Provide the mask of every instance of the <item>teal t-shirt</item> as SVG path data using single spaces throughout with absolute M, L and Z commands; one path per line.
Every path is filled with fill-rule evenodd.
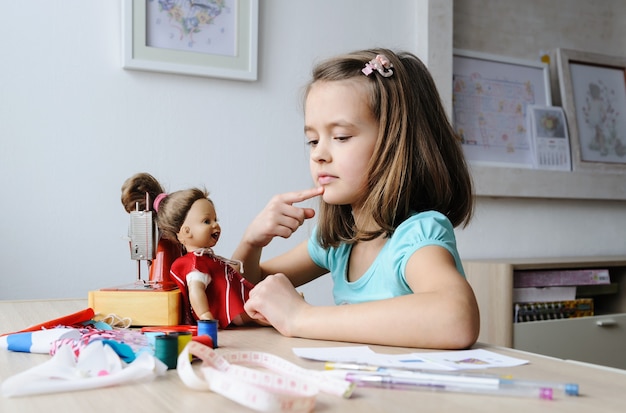
M 336 304 L 357 303 L 384 299 L 413 293 L 406 282 L 405 273 L 406 265 L 412 254 L 420 248 L 425 246 L 436 245 L 445 248 L 453 256 L 460 275 L 465 276 L 457 249 L 453 226 L 444 214 L 434 211 L 427 211 L 412 215 L 397 227 L 393 235 L 389 238 L 368 270 L 356 282 L 348 282 L 347 277 L 347 266 L 352 245 L 343 244 L 335 248 L 323 249 L 316 240 L 317 233 L 315 229 L 308 242 L 308 251 L 311 258 L 319 266 L 330 271 L 333 280 L 333 296 Z

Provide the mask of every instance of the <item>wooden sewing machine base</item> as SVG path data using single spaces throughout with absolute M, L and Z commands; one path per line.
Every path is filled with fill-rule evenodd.
M 165 291 L 161 290 L 154 291 L 138 290 L 118 290 L 105 289 L 96 291 L 88 291 L 88 306 L 94 310 L 96 317 L 105 317 L 111 314 L 124 318 L 130 318 L 132 326 L 168 326 L 180 324 L 181 304 L 181 295 L 178 289 Z

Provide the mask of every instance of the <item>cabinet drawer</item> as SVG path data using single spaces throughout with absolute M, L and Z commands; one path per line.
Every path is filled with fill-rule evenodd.
M 626 369 L 626 313 L 558 320 L 539 321 L 523 323 L 517 323 L 513 325 L 513 347 L 522 350 L 551 356 L 563 359 L 569 359 L 604 365 L 617 368 Z

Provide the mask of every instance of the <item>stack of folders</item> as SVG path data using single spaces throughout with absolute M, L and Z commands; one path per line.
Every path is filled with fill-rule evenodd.
M 577 293 L 582 286 L 610 285 L 610 277 L 608 269 L 575 269 L 569 270 L 514 271 L 514 323 L 522 322 L 550 320 L 589 316 L 594 315 L 594 302 L 592 297 L 584 297 Z

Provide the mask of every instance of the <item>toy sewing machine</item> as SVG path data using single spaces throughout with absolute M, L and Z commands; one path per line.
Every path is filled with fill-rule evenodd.
M 169 269 L 171 264 L 180 254 L 179 248 L 166 240 L 159 240 L 158 233 L 152 211 L 142 210 L 137 206 L 136 210 L 130 212 L 130 222 L 128 238 L 131 259 L 137 261 L 137 279 L 133 283 L 89 292 L 89 307 L 102 316 L 113 314 L 123 318 L 130 318 L 132 326 L 178 325 L 180 320 L 181 296 L 175 283 L 169 279 Z M 142 279 L 141 274 L 142 261 L 146 263 L 149 269 L 149 277 L 147 281 Z M 147 193 L 146 195 L 146 205 L 150 205 Z

